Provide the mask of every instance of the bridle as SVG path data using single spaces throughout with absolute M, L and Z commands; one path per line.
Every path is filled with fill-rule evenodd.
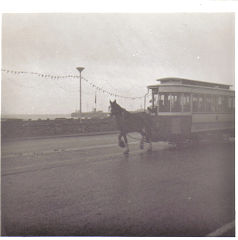
M 111 106 L 109 106 L 110 111 L 110 115 L 113 116 L 122 116 L 123 114 L 123 109 L 118 106 L 114 107 L 114 108 Z

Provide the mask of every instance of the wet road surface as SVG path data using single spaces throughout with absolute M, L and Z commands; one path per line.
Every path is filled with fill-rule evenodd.
M 213 144 L 203 143 L 177 148 L 172 147 L 165 143 L 154 143 L 152 154 L 139 149 L 138 135 L 132 135 L 137 139 L 130 139 L 130 155 L 124 156 L 117 144 L 117 135 L 106 135 L 104 136 L 74 137 L 2 142 L 2 234 L 9 236 L 168 236 L 205 236 L 214 231 L 233 221 L 235 217 L 235 172 L 234 151 L 235 147 L 233 142 L 226 142 Z M 234 227 L 226 231 L 223 236 L 234 236 Z

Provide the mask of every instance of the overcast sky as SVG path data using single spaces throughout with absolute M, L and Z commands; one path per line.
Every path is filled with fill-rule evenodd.
M 81 66 L 86 67 L 81 75 L 104 89 L 121 95 L 134 97 L 143 96 L 146 92 L 147 85 L 156 83 L 156 79 L 164 77 L 181 77 L 196 80 L 225 83 L 234 85 L 234 14 L 228 13 L 221 14 L 209 13 L 176 13 L 166 14 L 161 14 L 4 14 L 2 24 L 2 68 L 13 70 L 36 72 L 59 75 L 78 74 L 76 67 Z M 64 79 L 58 80 L 28 75 L 19 75 L 2 73 L 2 114 L 19 114 L 70 113 L 78 109 L 78 79 Z M 93 110 L 95 89 L 83 81 L 83 111 Z M 106 110 L 112 97 L 97 91 L 97 109 Z M 138 108 L 143 104 L 143 100 L 128 100 L 118 99 L 119 103 L 130 110 Z

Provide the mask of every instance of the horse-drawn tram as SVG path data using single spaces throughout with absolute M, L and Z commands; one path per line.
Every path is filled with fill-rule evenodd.
M 202 137 L 214 136 L 228 134 L 234 135 L 235 123 L 235 92 L 230 89 L 230 85 L 206 82 L 177 78 L 163 78 L 157 80 L 160 84 L 148 86 L 148 88 L 152 93 L 152 98 L 151 102 L 152 106 L 148 108 L 154 123 L 154 128 L 152 132 L 152 141 L 158 141 L 181 142 Z

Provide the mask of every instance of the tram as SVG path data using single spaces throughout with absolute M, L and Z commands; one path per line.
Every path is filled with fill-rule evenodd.
M 151 85 L 147 87 L 152 94 L 151 105 L 148 109 L 152 117 L 154 125 L 152 136 L 152 141 L 164 141 L 175 142 L 175 143 L 198 139 L 210 136 L 214 136 L 228 134 L 234 137 L 235 127 L 235 91 L 232 90 L 230 85 L 207 82 L 197 81 L 180 78 L 162 78 L 157 80 L 159 83 L 155 85 Z

